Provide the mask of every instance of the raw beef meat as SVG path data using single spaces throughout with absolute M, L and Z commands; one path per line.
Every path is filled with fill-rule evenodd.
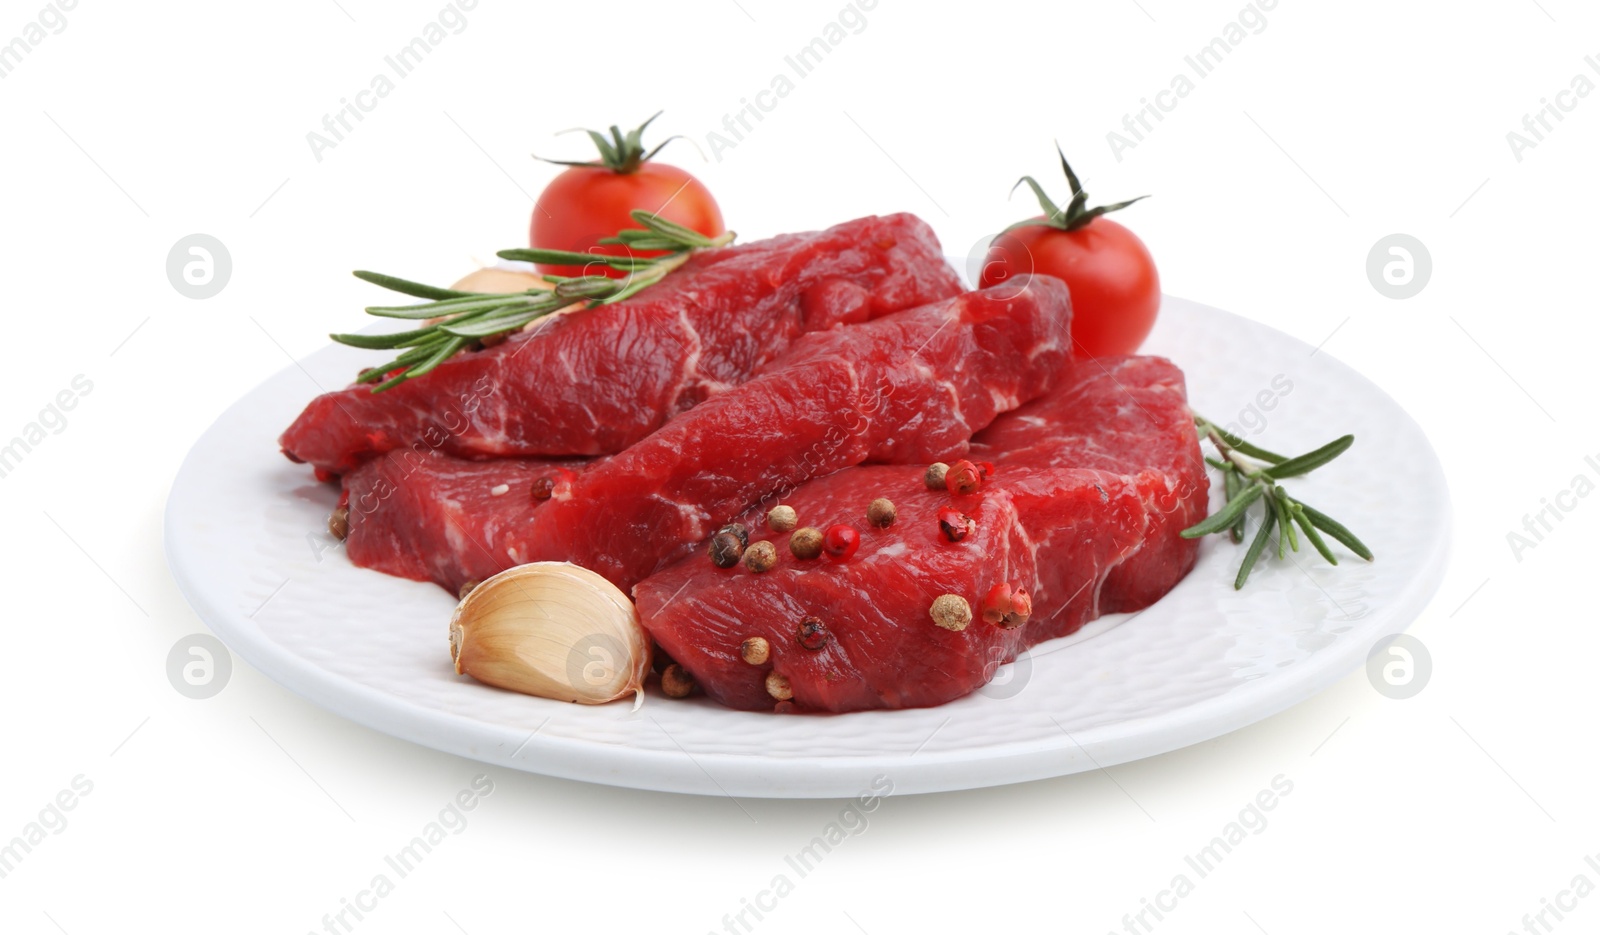
M 559 491 L 517 534 L 514 550 L 532 560 L 565 560 L 589 567 L 626 589 L 754 504 L 814 477 L 864 462 L 921 463 L 965 454 L 972 436 L 997 416 L 1045 393 L 1070 363 L 1070 302 L 1063 282 L 1040 276 L 897 313 L 864 324 L 803 336 L 780 362 L 742 386 L 709 399 Z
M 279 441 L 288 457 L 340 474 L 376 454 L 410 446 L 470 457 L 616 453 L 652 432 L 673 415 L 743 381 L 784 352 L 799 335 L 944 299 L 961 291 L 930 228 L 914 216 L 903 214 L 851 221 L 818 233 L 790 234 L 759 242 L 698 253 L 667 279 L 630 300 L 559 315 L 494 347 L 455 356 L 428 375 L 376 394 L 362 384 L 316 398 Z
M 772 710 L 776 703 L 766 684 L 770 673 L 785 679 L 793 700 L 778 703 L 780 710 L 833 711 L 932 706 L 966 695 L 988 682 L 997 667 L 1038 642 L 1072 633 L 1099 614 L 1143 608 L 1171 589 L 1192 567 L 1199 543 L 1179 538 L 1178 531 L 1206 516 L 1208 485 L 1179 370 L 1162 358 L 1134 357 L 1079 362 L 1071 379 L 1050 395 L 1001 418 L 974 441 L 972 457 L 993 462 L 995 472 L 975 495 L 958 496 L 926 489 L 921 466 L 863 466 L 812 480 L 784 499 L 806 527 L 848 522 L 861 532 L 860 550 L 848 561 L 794 559 L 786 535 L 767 532 L 757 510 L 743 517 L 756 539 L 773 539 L 779 564 L 766 573 L 717 568 L 699 552 L 640 582 L 634 592 L 642 621 L 659 645 L 690 672 L 711 698 L 736 708 Z M 1006 595 L 1019 588 L 1031 598 L 1031 616 L 1012 629 L 984 620 L 985 599 L 996 586 Z M 944 593 L 966 599 L 973 619 L 959 632 L 934 624 L 929 607 Z M 939 510 L 948 505 L 973 518 L 972 531 L 958 543 L 949 540 L 938 525 Z M 890 527 L 876 530 L 864 520 L 869 502 L 882 496 L 895 502 L 898 516 Z M 771 660 L 754 666 L 741 658 L 741 643 L 757 635 L 769 643 Z M 823 630 L 810 629 L 801 645 L 799 626 L 814 617 Z
M 583 459 L 508 458 L 474 462 L 433 451 L 413 451 L 408 449 L 380 455 L 341 477 L 349 514 L 349 530 L 345 543 L 347 557 L 356 565 L 415 580 L 432 580 L 454 593 L 468 580 L 480 580 L 527 560 L 506 552 L 505 541 L 529 522 L 536 508 L 549 501 L 533 495 L 536 482 L 551 490 L 566 484 L 594 461 Z

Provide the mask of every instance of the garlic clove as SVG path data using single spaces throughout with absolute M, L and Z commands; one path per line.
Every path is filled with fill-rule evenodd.
M 628 597 L 605 578 L 585 568 L 567 562 L 539 562 L 514 567 L 482 581 L 461 600 L 450 622 L 450 645 L 456 671 L 490 685 L 540 697 L 585 704 L 602 704 L 633 694 L 640 700 L 646 673 L 650 670 L 651 644 Z
M 552 284 L 536 274 L 527 272 L 490 267 L 484 267 L 467 274 L 449 288 L 459 291 L 490 293 L 512 293 L 525 291 L 529 289 L 542 289 L 547 290 L 553 288 Z

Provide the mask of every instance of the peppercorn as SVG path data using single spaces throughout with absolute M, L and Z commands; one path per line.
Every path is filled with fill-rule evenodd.
M 342 505 L 333 510 L 329 517 L 327 527 L 330 534 L 341 541 L 347 538 L 350 528 L 348 507 Z
M 885 498 L 877 498 L 870 503 L 867 513 L 868 522 L 875 528 L 885 528 L 893 524 L 896 518 L 896 508 L 893 502 Z
M 925 485 L 932 490 L 938 490 L 945 489 L 948 466 L 942 462 L 935 462 L 928 467 L 924 476 Z
M 789 548 L 796 557 L 804 560 L 817 558 L 821 553 L 823 548 L 823 532 L 813 527 L 805 527 L 794 531 L 789 542 Z
M 967 599 L 955 594 L 943 594 L 934 600 L 930 608 L 930 615 L 936 625 L 947 630 L 959 632 L 965 629 L 972 619 L 972 612 Z
M 694 690 L 696 683 L 692 676 L 678 664 L 672 663 L 661 674 L 661 686 L 664 693 L 671 698 L 685 698 Z
M 552 476 L 542 476 L 532 481 L 531 486 L 531 494 L 534 499 L 539 500 L 549 499 L 553 493 L 556 482 Z
M 799 625 L 797 629 L 797 640 L 802 647 L 808 650 L 815 651 L 823 649 L 832 638 L 821 619 L 814 616 L 807 616 Z
M 858 549 L 860 542 L 860 535 L 855 528 L 846 524 L 834 524 L 828 528 L 823 538 L 823 550 L 835 561 L 845 561 L 852 557 Z
M 970 461 L 962 459 L 949 466 L 946 476 L 946 487 L 950 494 L 959 496 L 973 494 L 981 487 L 983 476 L 979 468 Z
M 718 530 L 718 534 L 727 533 L 734 535 L 740 540 L 741 548 L 748 548 L 749 544 L 749 530 L 743 523 L 731 523 L 724 526 Z
M 964 539 L 975 527 L 975 523 L 970 516 L 963 514 L 951 507 L 945 506 L 938 511 L 937 517 L 940 529 L 945 538 L 951 542 L 958 542 Z
M 763 665 L 770 659 L 770 645 L 765 638 L 757 636 L 745 639 L 740 646 L 740 657 L 747 663 L 751 665 Z
M 1018 619 L 1018 624 L 1026 622 L 1031 615 L 1032 610 L 1031 597 L 1027 592 L 1019 588 L 1011 595 L 1012 607 L 1012 612 Z
M 777 560 L 776 548 L 771 541 L 762 540 L 752 544 L 746 549 L 743 555 L 743 561 L 746 567 L 753 573 L 763 573 L 775 567 Z
M 792 507 L 785 505 L 780 505 L 773 508 L 767 515 L 767 523 L 770 529 L 777 532 L 787 532 L 795 528 L 798 519 L 796 511 Z
M 1011 629 L 1026 623 L 1031 614 L 1031 597 L 1023 588 L 1012 589 L 1008 583 L 1001 583 L 993 586 L 986 595 L 982 603 L 982 615 L 985 621 L 1006 629 Z
M 771 672 L 766 676 L 765 687 L 770 696 L 780 701 L 787 701 L 793 698 L 793 691 L 789 679 L 775 672 Z
M 709 547 L 709 554 L 714 565 L 719 568 L 730 568 L 739 563 L 745 549 L 736 534 L 725 532 L 720 532 L 712 537 Z

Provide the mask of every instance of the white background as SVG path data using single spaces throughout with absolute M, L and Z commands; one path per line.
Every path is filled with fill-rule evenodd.
M 1458 523 L 1450 576 L 1413 631 L 1433 651 L 1433 679 L 1415 699 L 1386 700 L 1361 673 L 1284 714 L 1211 743 L 1104 772 L 969 793 L 891 798 L 758 926 L 762 932 L 1115 931 L 1279 773 L 1295 784 L 1270 821 L 1156 928 L 1162 932 L 1507 932 L 1569 885 L 1600 845 L 1592 769 L 1597 505 L 1584 499 L 1537 548 L 1514 556 L 1506 535 L 1600 460 L 1590 377 L 1600 96 L 1582 100 L 1546 140 L 1516 159 L 1505 135 L 1575 77 L 1600 50 L 1600 16 L 1576 0 L 1455 4 L 1285 1 L 1141 143 L 1115 157 L 1105 137 L 1239 14 L 1239 0 L 956 4 L 886 0 L 737 147 L 706 163 L 682 140 L 665 153 L 703 177 L 745 239 L 899 209 L 923 215 L 955 254 L 1033 207 L 1007 190 L 1025 172 L 1059 192 L 1051 140 L 1059 139 L 1099 200 L 1155 194 L 1123 215 L 1157 256 L 1166 291 L 1242 313 L 1323 347 L 1385 387 L 1429 431 L 1450 476 Z M 524 238 L 531 197 L 555 172 L 528 153 L 584 158 L 585 140 L 556 131 L 637 120 L 666 107 L 657 129 L 699 142 L 839 14 L 840 2 L 532 4 L 486 0 L 346 140 L 317 161 L 304 138 L 437 14 L 439 0 L 133 4 L 86 0 L 1 83 L 5 324 L 0 437 L 11 438 L 80 373 L 94 383 L 67 421 L 1 481 L 8 639 L 0 660 L 0 839 L 10 839 L 80 773 L 95 784 L 69 820 L 0 882 L 0 931 L 84 935 L 148 926 L 175 933 L 318 931 L 481 767 L 382 736 L 311 707 L 239 662 L 225 691 L 206 702 L 181 698 L 164 674 L 173 641 L 204 628 L 179 596 L 160 555 L 160 517 L 169 482 L 189 444 L 233 398 L 360 320 L 372 292 L 346 273 L 365 266 L 443 282 Z M 841 809 L 840 802 L 742 801 L 640 793 L 500 771 L 473 819 L 358 926 L 359 932 L 715 931 Z M 186 300 L 166 280 L 168 248 L 195 231 L 221 238 L 233 256 L 232 280 L 215 299 Z M 1419 237 L 1433 255 L 1432 281 L 1405 302 L 1380 297 L 1364 272 L 1369 248 L 1395 231 Z M 0 2 L 0 43 L 21 34 L 40 2 Z M 1600 927 L 1600 899 L 1587 898 L 1561 923 L 1566 931 Z M 1296 427 L 1320 439 L 1348 426 Z

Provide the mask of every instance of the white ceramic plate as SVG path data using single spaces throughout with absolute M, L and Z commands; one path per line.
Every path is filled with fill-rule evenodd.
M 823 716 L 782 716 L 726 710 L 704 699 L 674 702 L 653 694 L 636 713 L 626 701 L 598 708 L 563 704 L 492 689 L 452 673 L 446 627 L 454 602 L 443 590 L 352 566 L 324 528 L 337 493 L 279 455 L 275 439 L 321 387 L 339 387 L 373 354 L 333 345 L 271 378 L 232 406 L 197 442 L 176 478 L 166 511 L 166 550 L 174 575 L 194 610 L 237 654 L 278 682 L 336 713 L 395 736 L 481 761 L 556 776 L 645 789 L 740 796 L 840 797 L 857 795 L 885 776 L 897 794 L 999 785 L 1098 768 L 1174 750 L 1254 723 L 1311 696 L 1360 666 L 1378 639 L 1403 629 L 1424 609 L 1445 571 L 1451 511 L 1442 471 L 1422 431 L 1394 401 L 1354 371 L 1295 339 L 1231 314 L 1169 297 L 1146 351 L 1171 357 L 1184 368 L 1194 408 L 1272 448 L 1298 454 L 1349 430 L 1359 441 L 1340 461 L 1290 485 L 1300 497 L 1345 521 L 1378 555 L 1373 565 L 1350 556 L 1334 569 L 1309 552 L 1285 562 L 1264 558 L 1241 593 L 1231 585 L 1243 548 L 1211 536 L 1194 571 L 1159 603 L 1137 615 L 1102 619 L 1073 637 L 1038 646 L 973 696 L 933 709 Z M 1404 511 L 1393 508 L 1395 490 L 1408 491 Z

